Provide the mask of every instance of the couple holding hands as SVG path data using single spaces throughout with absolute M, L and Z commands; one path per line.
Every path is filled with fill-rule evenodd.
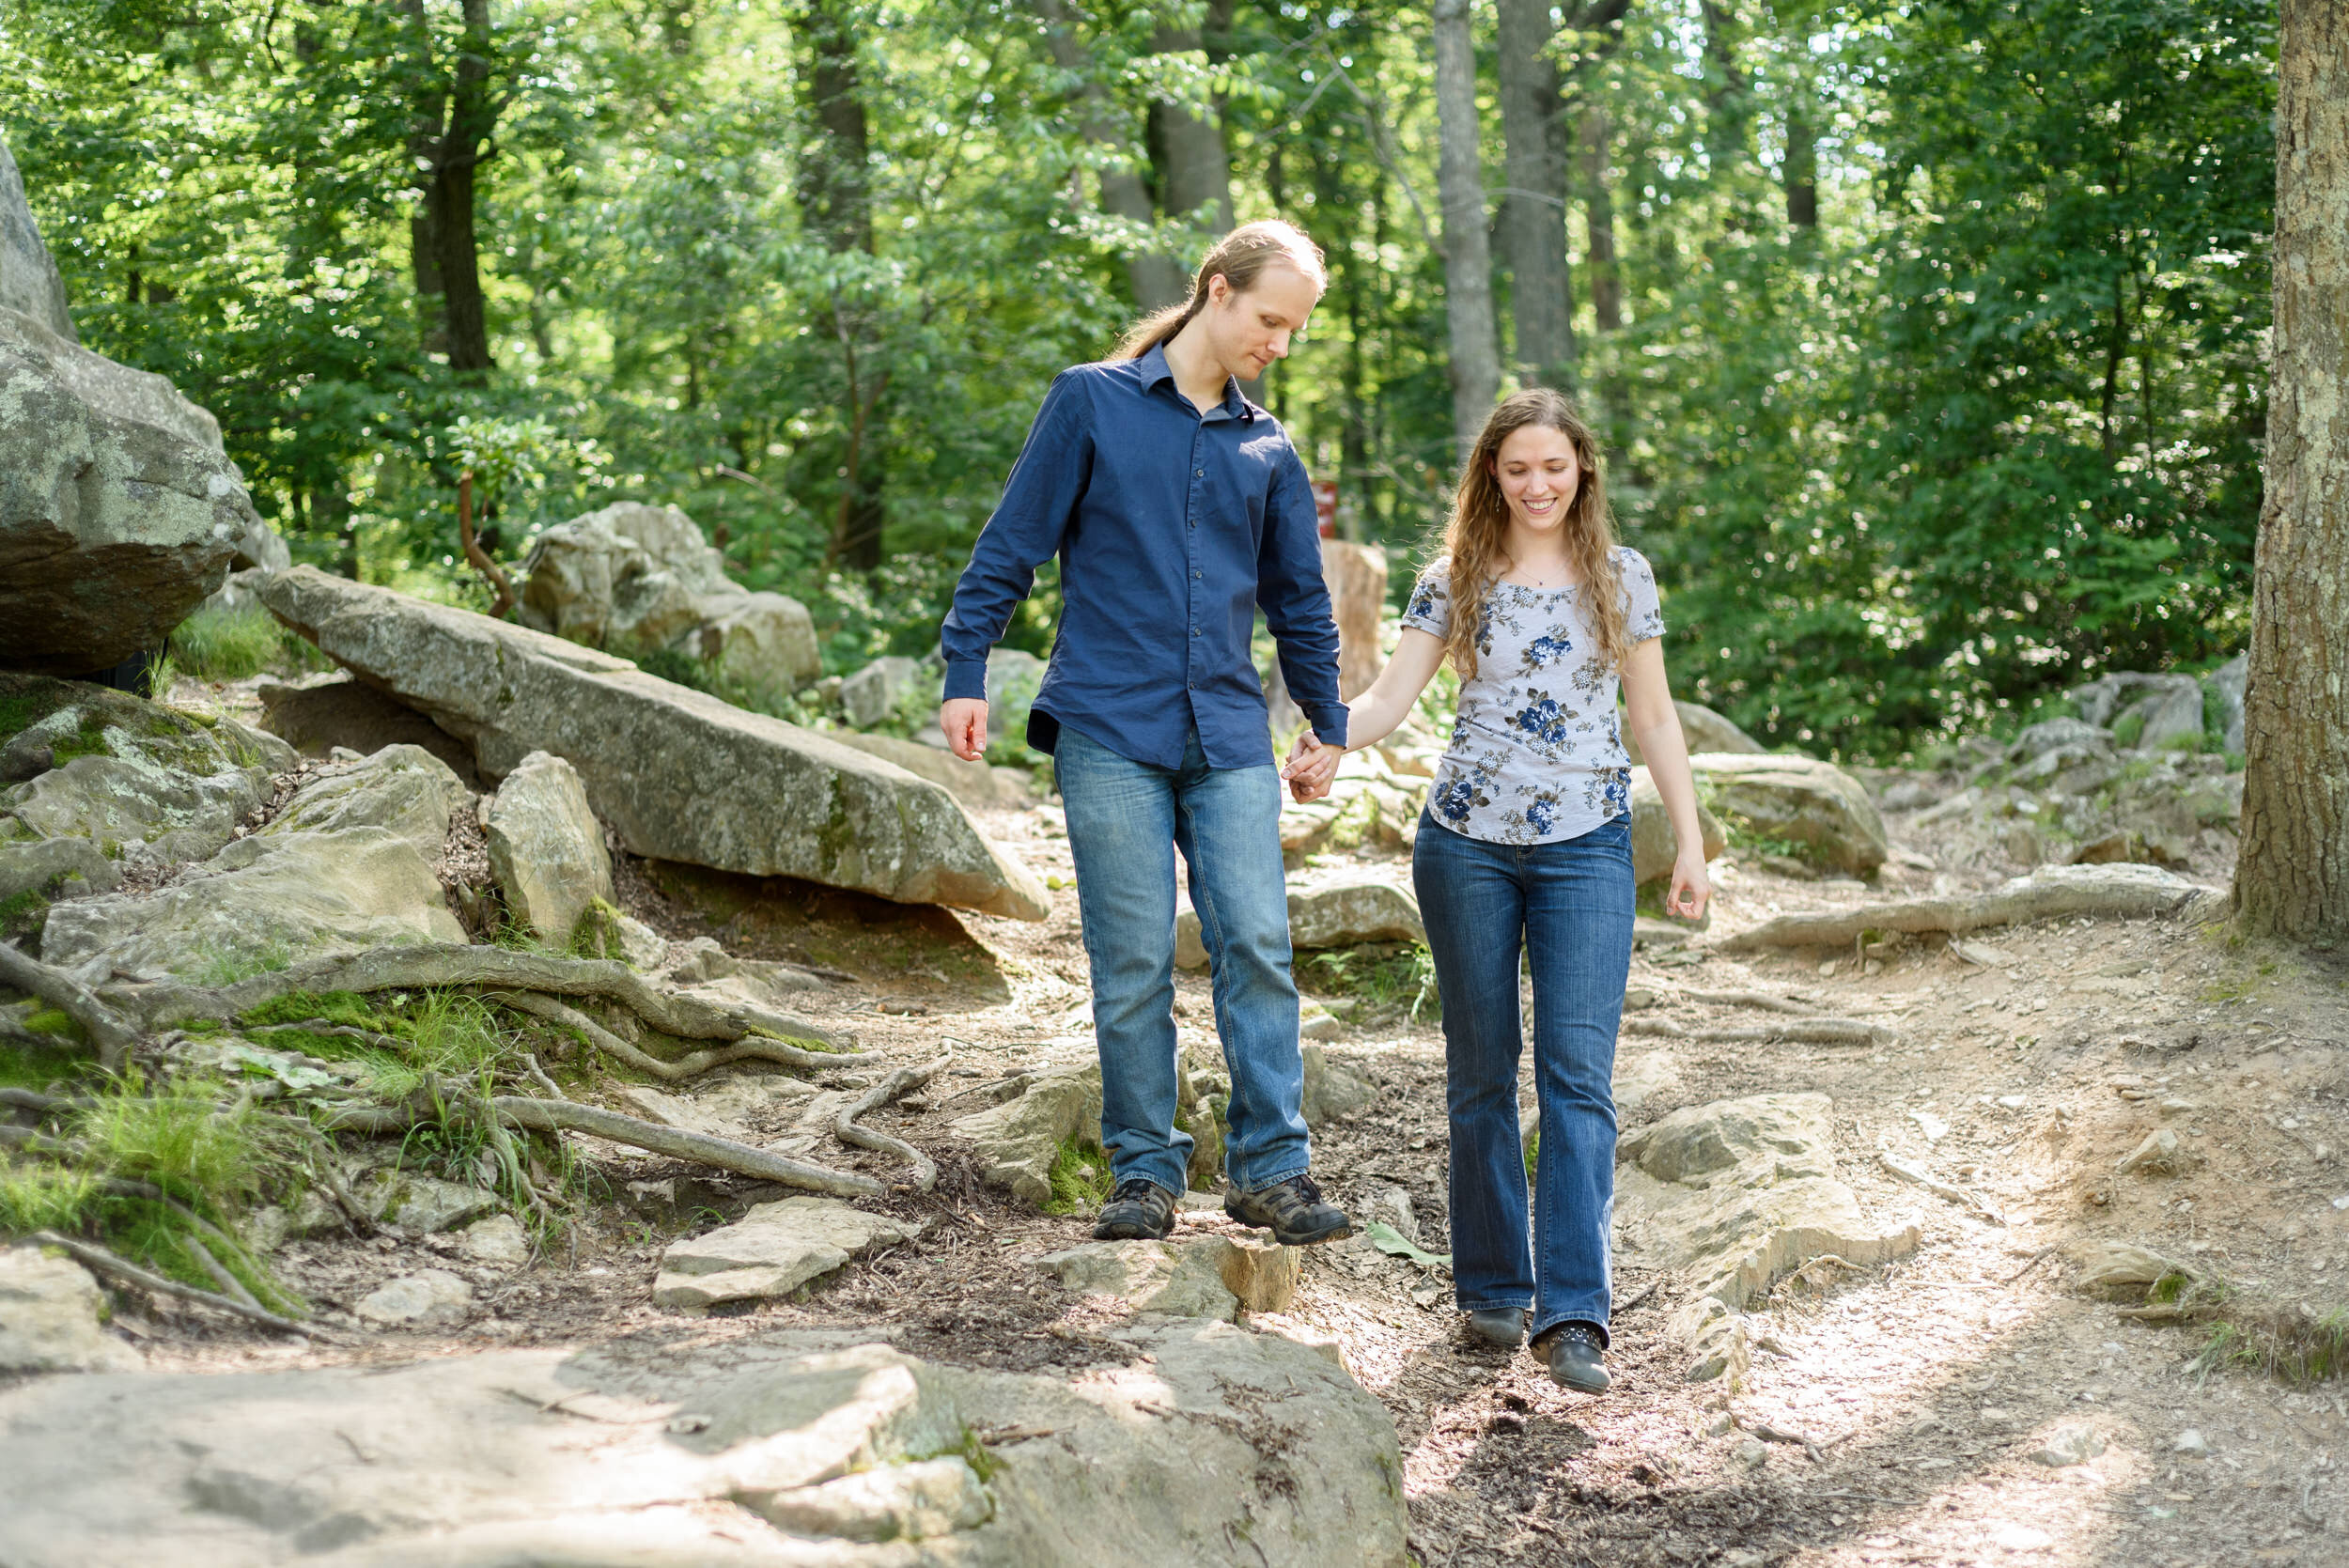
M 1635 921 L 1628 765 L 1616 713 L 1618 689 L 1678 840 L 1667 910 L 1696 919 L 1710 894 L 1686 747 L 1666 681 L 1657 589 L 1646 560 L 1614 542 L 1594 438 L 1561 395 L 1537 388 L 1505 398 L 1491 413 L 1461 474 L 1441 555 L 1413 584 L 1399 644 L 1373 687 L 1345 704 L 1309 479 L 1279 423 L 1238 391 L 1285 353 L 1324 290 L 1321 252 L 1292 225 L 1244 225 L 1206 256 L 1189 301 L 1140 322 L 1108 361 L 1066 369 L 1053 382 L 943 621 L 944 734 L 957 755 L 975 760 L 987 743 L 986 660 L 1043 561 L 1061 558 L 1064 612 L 1028 738 L 1053 757 L 1076 875 L 1104 1088 L 1102 1136 L 1116 1186 L 1094 1231 L 1100 1239 L 1164 1237 L 1186 1183 L 1190 1139 L 1175 1127 L 1174 854 L 1181 851 L 1210 965 L 1215 1017 L 1230 1076 L 1225 1212 L 1291 1246 L 1345 1237 L 1350 1220 L 1313 1182 L 1278 817 L 1283 782 L 1299 801 L 1327 795 L 1340 756 L 1389 736 L 1447 659 L 1460 675 L 1457 721 L 1431 784 L 1413 854 L 1413 877 L 1440 992 L 1450 1134 L 1449 1219 L 1457 1300 L 1474 1337 L 1509 1349 L 1528 1341 L 1558 1383 L 1591 1393 L 1606 1389 L 1615 1122 L 1610 1082 Z M 1260 606 L 1308 729 L 1276 770 L 1250 639 Z M 1517 1110 L 1520 954 L 1530 961 L 1541 1130 L 1531 1215 Z

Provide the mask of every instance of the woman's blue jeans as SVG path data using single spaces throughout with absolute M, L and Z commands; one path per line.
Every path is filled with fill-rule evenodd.
M 1174 770 L 1136 762 L 1064 724 L 1054 760 L 1075 867 L 1103 1083 L 1102 1142 L 1117 1182 L 1142 1176 L 1177 1194 L 1187 1188 L 1191 1139 L 1177 1128 L 1176 1037 L 1172 1011 L 1176 848 L 1190 867 L 1190 889 L 1209 959 L 1214 1010 L 1231 1081 L 1224 1166 L 1234 1184 L 1251 1191 L 1308 1170 L 1311 1145 L 1301 1113 L 1302 1068 L 1279 826 L 1282 784 L 1273 766 L 1210 769 L 1194 730 Z
M 1457 1303 L 1465 1311 L 1532 1307 L 1534 1334 L 1569 1320 L 1607 1328 L 1616 1132 L 1610 1077 L 1634 933 L 1634 886 L 1628 824 L 1620 817 L 1579 838 L 1526 846 L 1489 843 L 1443 828 L 1423 813 L 1413 856 L 1413 876 L 1439 986 L 1447 1063 L 1451 1236 Z M 1531 957 L 1536 1087 L 1540 1112 L 1533 1241 L 1529 1254 L 1528 1195 L 1517 1090 L 1521 1046 L 1520 944 Z

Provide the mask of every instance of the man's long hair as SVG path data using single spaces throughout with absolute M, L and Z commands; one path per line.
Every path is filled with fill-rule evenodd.
M 1210 280 L 1220 274 L 1226 278 L 1234 294 L 1246 294 L 1270 267 L 1285 262 L 1319 287 L 1327 287 L 1323 253 L 1301 230 L 1282 220 L 1263 220 L 1243 225 L 1230 232 L 1210 250 L 1196 272 L 1190 300 L 1151 312 L 1128 330 L 1109 358 L 1113 361 L 1136 359 L 1177 335 L 1208 303 Z

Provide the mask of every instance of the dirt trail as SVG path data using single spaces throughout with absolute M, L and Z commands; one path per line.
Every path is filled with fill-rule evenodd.
M 1402 1437 L 1415 1553 L 1427 1565 L 1505 1563 L 2349 1563 L 2349 1405 L 2338 1381 L 2299 1389 L 2244 1365 L 2191 1370 L 2210 1333 L 2131 1321 L 2077 1293 L 2064 1250 L 2085 1237 L 2139 1242 L 2226 1278 L 2248 1305 L 2301 1302 L 2321 1315 L 2349 1298 L 2349 969 L 2229 946 L 2215 927 L 2157 921 L 2061 924 L 1985 934 L 1993 964 L 1918 947 L 1878 963 L 1811 954 L 1744 960 L 1644 948 L 1633 962 L 1631 1020 L 1754 1021 L 1757 1014 L 1688 995 L 1754 988 L 1898 1029 L 1890 1046 L 1718 1045 L 1627 1031 L 1620 1053 L 1643 1093 L 1625 1127 L 1704 1100 L 1790 1089 L 1831 1094 L 1841 1171 L 1871 1219 L 1921 1227 L 1917 1254 L 1882 1269 L 1810 1268 L 1753 1310 L 1759 1347 L 1741 1388 L 1685 1381 L 1687 1358 L 1663 1331 L 1676 1281 L 1621 1269 L 1611 1393 L 1590 1400 L 1553 1388 L 1528 1358 L 1472 1350 L 1458 1334 L 1447 1280 L 1354 1241 L 1311 1252 L 1291 1324 L 1335 1337 L 1352 1372 L 1389 1405 Z M 335 1359 L 461 1353 L 487 1343 L 594 1340 L 653 1348 L 792 1327 L 885 1325 L 910 1352 L 1019 1370 L 1101 1360 L 1105 1320 L 1024 1265 L 1086 1236 L 1085 1220 L 1038 1215 L 975 1183 L 944 1126 L 976 1103 L 945 1096 L 1016 1070 L 1050 1041 L 1088 1035 L 1085 974 L 1066 843 L 1050 806 L 984 816 L 1056 890 L 1045 924 L 904 911 L 832 895 L 754 901 L 630 869 L 623 890 L 635 911 L 673 935 L 718 935 L 737 954 L 809 963 L 837 977 L 807 1008 L 898 1061 L 926 1060 L 951 1045 L 958 1077 L 870 1121 L 944 1156 L 939 1193 L 899 1203 L 939 1221 L 926 1238 L 852 1265 L 803 1299 L 737 1316 L 685 1319 L 646 1303 L 661 1245 L 739 1203 L 726 1183 L 647 1157 L 611 1166 L 616 1218 L 562 1256 L 498 1283 L 488 1316 L 459 1336 L 397 1335 Z M 1327 1049 L 1377 1086 L 1370 1109 L 1316 1135 L 1317 1172 L 1359 1216 L 1407 1192 L 1427 1248 L 1445 1250 L 1442 1046 L 1434 1017 L 1360 1003 Z M 1946 864 L 1896 817 L 1897 862 L 1878 887 L 1798 881 L 1726 861 L 1713 938 L 1785 911 L 1990 883 L 2002 867 Z M 327 1302 L 398 1269 L 443 1262 L 432 1237 L 292 1246 L 288 1269 Z M 158 1340 L 158 1365 L 319 1359 L 227 1336 L 207 1345 Z M 2003 1222 L 1982 1219 L 1887 1172 L 1880 1148 L 1980 1194 Z M 2115 1161 L 2158 1126 L 2174 1130 L 2184 1150 L 2177 1175 L 2116 1175 Z M 1205 974 L 1179 977 L 1182 1037 L 1216 1061 Z M 2070 1427 L 2103 1444 L 2087 1463 L 2051 1467 L 2028 1456 Z M 1372 850 L 1307 869 L 1408 877 L 1402 856 Z M 829 1149 L 836 1163 L 893 1175 L 889 1157 Z

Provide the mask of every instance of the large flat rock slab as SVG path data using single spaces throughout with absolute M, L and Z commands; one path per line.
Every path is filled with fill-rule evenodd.
M 1401 1568 L 1407 1560 L 1398 1442 L 1384 1407 L 1312 1345 L 1196 1319 L 1124 1329 L 1133 1358 L 1053 1379 L 930 1364 L 848 1335 L 789 1333 L 689 1348 L 529 1349 L 383 1366 L 205 1374 L 108 1374 L 38 1380 L 0 1393 L 0 1474 L 8 1477 L 9 1507 L 0 1511 L 0 1561 L 25 1568 L 170 1561 L 177 1568 L 407 1568 L 579 1567 L 1089 1568 L 1134 1560 L 1279 1568 Z
M 578 771 L 595 811 L 636 854 L 757 876 L 791 876 L 909 903 L 936 903 L 1037 921 L 1049 911 L 1049 897 L 1032 872 L 983 834 L 947 790 L 818 734 L 644 674 L 629 661 L 546 634 L 300 567 L 274 574 L 258 589 L 265 605 L 338 662 L 471 744 L 482 773 L 502 778 L 536 750 L 564 757 Z

